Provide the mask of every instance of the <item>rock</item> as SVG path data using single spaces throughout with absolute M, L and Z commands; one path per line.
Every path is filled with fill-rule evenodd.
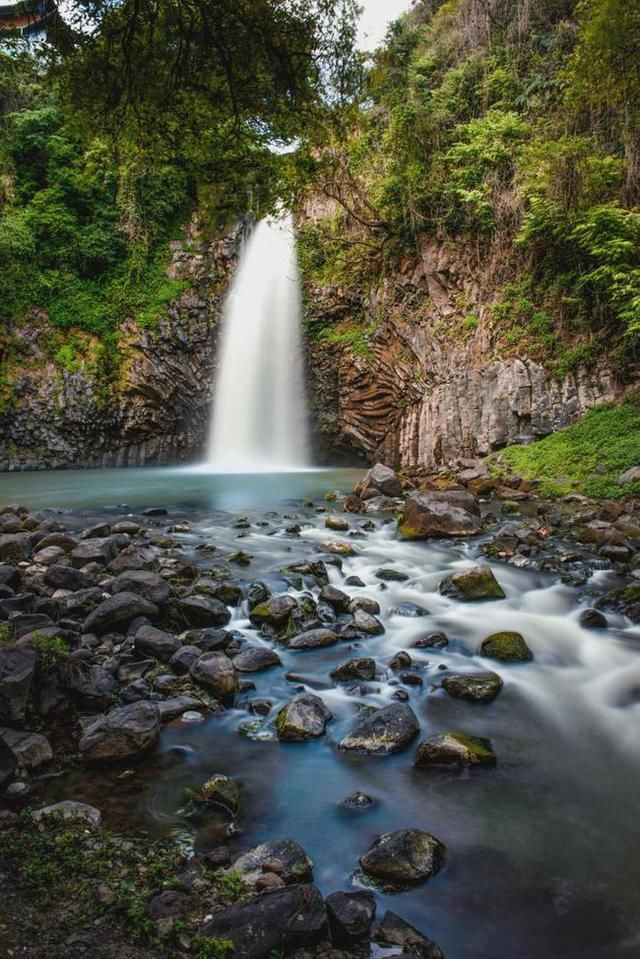
M 444 955 L 439 946 L 410 924 L 391 911 L 386 911 L 382 921 L 375 926 L 372 937 L 374 941 L 387 947 L 398 946 L 402 947 L 402 955 L 409 955 L 419 957 L 423 959 L 444 959 Z
M 270 597 L 270 591 L 263 582 L 251 582 L 246 590 L 247 605 L 250 610 L 259 604 L 267 601 Z
M 119 537 L 114 536 L 104 538 L 86 539 L 75 546 L 71 552 L 71 563 L 76 568 L 81 568 L 92 563 L 96 563 L 102 566 L 108 565 L 115 557 L 120 548 Z M 126 545 L 126 539 L 121 545 Z
M 435 632 L 419 638 L 415 641 L 414 646 L 417 648 L 433 648 L 438 649 L 445 648 L 448 644 L 448 639 L 445 633 L 439 632 Z
M 179 676 L 186 675 L 190 670 L 193 664 L 203 653 L 202 649 L 192 645 L 184 645 L 179 647 L 169 660 L 169 665 L 174 672 Z
M 325 940 L 328 934 L 327 915 L 320 892 L 313 885 L 294 885 L 264 893 L 245 902 L 230 907 L 216 914 L 204 927 L 204 934 L 216 940 L 230 940 L 234 945 L 234 954 L 243 959 L 268 959 L 275 955 L 288 955 L 297 949 L 312 947 Z
M 393 884 L 403 884 L 423 881 L 436 874 L 444 863 L 446 856 L 446 847 L 429 832 L 415 829 L 402 829 L 378 837 L 368 851 L 360 860 L 361 867 L 368 876 L 376 880 Z
M 582 611 L 579 617 L 579 623 L 583 628 L 594 629 L 606 629 L 608 626 L 608 622 L 606 616 L 598 610 L 589 608 Z
M 8 564 L 0 563 L 0 584 L 8 587 L 16 591 L 20 590 L 22 581 L 22 575 L 20 569 L 16 566 Z
M 628 469 L 621 474 L 618 481 L 621 486 L 623 486 L 635 482 L 640 482 L 640 466 L 635 466 Z
M 325 527 L 331 530 L 341 532 L 349 531 L 350 525 L 347 519 L 338 515 L 328 515 L 325 519 Z
M 122 628 L 126 628 L 132 620 L 139 616 L 157 617 L 158 613 L 158 607 L 143 597 L 133 593 L 124 591 L 108 598 L 98 605 L 86 619 L 83 625 L 83 632 L 99 635 Z
M 231 620 L 231 614 L 225 605 L 219 600 L 201 596 L 190 596 L 176 600 L 175 609 L 181 622 L 188 627 L 219 627 L 224 626 Z
M 341 664 L 330 673 L 331 677 L 339 682 L 343 682 L 353 680 L 370 681 L 374 679 L 376 670 L 376 665 L 375 660 L 368 658 L 351 659 Z
M 533 660 L 533 655 L 522 635 L 516 632 L 504 631 L 489 635 L 483 640 L 479 648 L 480 655 L 503 662 L 524 662 Z
M 296 696 L 279 711 L 276 721 L 276 726 L 278 737 L 282 742 L 302 742 L 324 735 L 327 723 L 333 718 L 331 713 L 320 697 L 310 693 L 303 693 Z
M 74 591 L 74 592 L 88 588 L 94 585 L 94 578 L 89 574 L 83 571 L 69 566 L 55 564 L 49 566 L 45 573 L 44 578 L 45 584 L 53 589 L 61 589 Z
M 216 774 L 194 793 L 193 800 L 199 804 L 212 804 L 221 806 L 228 811 L 231 815 L 235 815 L 239 810 L 241 802 L 241 793 L 238 784 L 231 778 L 222 774 Z
M 264 646 L 253 646 L 243 650 L 234 658 L 233 663 L 237 671 L 243 673 L 250 673 L 259 672 L 271 667 L 281 665 L 281 660 L 277 653 L 268 647 Z
M 111 586 L 112 593 L 131 592 L 141 596 L 158 606 L 163 606 L 168 602 L 171 591 L 169 585 L 158 574 L 145 570 L 130 570 L 121 573 L 115 578 Z
M 257 604 L 250 609 L 250 620 L 257 625 L 267 624 L 278 627 L 284 625 L 298 605 L 297 601 L 291 596 L 286 594 L 273 597 Z
M 271 872 L 267 872 L 257 878 L 254 884 L 254 888 L 258 891 L 265 891 L 282 888 L 286 885 L 279 875 Z
M 409 579 L 409 575 L 393 568 L 382 568 L 376 571 L 375 577 L 385 582 L 404 582 Z
M 155 744 L 160 730 L 160 716 L 158 708 L 154 703 L 143 701 L 118 708 L 99 718 L 86 728 L 79 744 L 80 751 L 87 760 L 118 760 L 143 754 Z
M 295 650 L 307 650 L 331 646 L 336 644 L 339 638 L 336 633 L 328 629 L 319 628 L 305 631 L 291 638 L 288 642 L 289 648 Z
M 414 765 L 419 768 L 441 767 L 492 766 L 496 765 L 496 757 L 489 739 L 476 737 L 457 732 L 450 732 L 431 736 L 419 744 L 415 758 Z
M 383 624 L 374 616 L 363 609 L 359 608 L 354 611 L 353 628 L 359 634 L 370 636 L 383 634 L 385 631 Z
M 17 758 L 13 752 L 0 736 L 0 791 L 6 788 L 12 781 L 17 769 Z
M 0 646 L 0 721 L 21 723 L 25 717 L 27 700 L 34 677 L 37 663 L 37 657 L 36 652 L 33 648 L 25 646 Z
M 375 898 L 372 893 L 364 891 L 355 892 L 335 892 L 328 896 L 325 901 L 332 944 L 338 947 L 347 947 L 356 943 L 369 939 L 376 908 Z
M 137 652 L 145 656 L 150 656 L 163 662 L 169 662 L 181 647 L 180 640 L 170 634 L 151 626 L 142 626 L 136 633 L 134 639 L 134 646 Z M 202 655 L 199 649 L 197 655 Z
M 438 588 L 441 594 L 463 602 L 494 600 L 505 598 L 505 593 L 497 581 L 490 567 L 485 565 L 480 565 L 452 574 L 441 581 Z
M 389 610 L 389 614 L 409 618 L 418 618 L 430 615 L 429 611 L 425 608 L 416 604 L 408 602 L 404 602 L 396 605 Z
M 321 547 L 323 551 L 333 554 L 337 556 L 352 557 L 357 555 L 355 548 L 350 544 L 338 541 L 328 541 L 323 543 Z
M 399 650 L 392 658 L 389 664 L 389 668 L 395 671 L 401 669 L 410 668 L 413 664 L 411 657 L 405 650 Z
M 176 889 L 165 889 L 151 897 L 147 907 L 147 916 L 154 922 L 169 918 L 183 918 L 189 915 L 194 906 L 193 897 L 187 893 Z
M 482 530 L 482 522 L 477 498 L 471 492 L 460 490 L 444 490 L 411 494 L 405 502 L 403 511 L 398 523 L 398 532 L 403 539 L 420 540 L 435 537 L 450 537 L 478 535 Z
M 114 573 L 119 574 L 128 570 L 139 570 L 151 568 L 157 564 L 157 560 L 156 555 L 152 549 L 147 547 L 141 547 L 130 545 L 121 551 L 109 564 L 109 569 Z
M 95 807 L 84 803 L 70 800 L 66 800 L 35 810 L 31 813 L 31 817 L 34 821 L 38 822 L 45 818 L 52 816 L 61 817 L 65 820 L 76 819 L 83 819 L 94 827 L 100 826 L 102 818 L 101 811 Z
M 17 564 L 28 558 L 31 554 L 31 540 L 28 534 L 24 533 L 17 533 L 15 534 L 6 534 L 0 535 L 0 561 L 4 563 Z
M 52 760 L 53 752 L 50 743 L 44 735 L 36 733 L 18 731 L 6 728 L 0 728 L 0 737 L 14 754 L 19 768 L 24 769 L 35 769 Z
M 634 583 L 623 587 L 612 590 L 599 600 L 595 606 L 600 610 L 613 610 L 621 613 L 629 618 L 632 622 L 636 623 L 640 622 L 640 584 Z
M 68 617 L 77 618 L 84 620 L 100 603 L 103 598 L 103 593 L 98 587 L 82 589 L 64 596 L 58 601 L 59 611 L 62 618 Z
M 379 494 L 391 497 L 400 496 L 402 492 L 402 484 L 397 474 L 390 468 L 382 464 L 378 463 L 366 473 L 365 477 L 354 488 L 355 496 L 365 500 Z
M 158 701 L 157 704 L 159 710 L 161 723 L 169 722 L 178 717 L 182 717 L 186 714 L 193 712 L 195 708 L 202 705 L 202 701 L 190 695 L 185 694 Z M 222 711 L 222 706 L 218 708 Z
M 357 811 L 358 812 L 370 809 L 374 804 L 374 800 L 369 796 L 359 791 L 356 791 L 349 794 L 341 801 L 340 806 L 345 809 Z
M 238 680 L 236 670 L 231 660 L 224 653 L 212 651 L 201 655 L 191 666 L 190 675 L 196 682 L 210 690 L 217 699 L 226 706 L 233 705 L 238 685 Z
M 350 601 L 348 610 L 353 614 L 358 610 L 362 610 L 371 615 L 376 615 L 380 613 L 380 604 L 375 600 L 367 596 L 359 596 L 354 598 Z
M 236 607 L 240 605 L 243 597 L 242 590 L 237 586 L 230 582 L 223 582 L 218 585 L 213 592 L 214 597 L 227 606 Z
M 491 702 L 499 693 L 503 686 L 503 682 L 499 675 L 492 672 L 455 674 L 445 678 L 443 682 L 443 687 L 452 697 L 474 702 L 485 703 Z
M 281 840 L 273 840 L 256 845 L 236 859 L 230 867 L 230 871 L 242 874 L 249 877 L 254 873 L 261 873 L 264 864 L 277 860 L 281 863 L 282 867 L 279 873 L 286 884 L 304 883 L 312 881 L 313 863 L 304 850 L 296 840 L 289 838 Z
M 400 751 L 408 746 L 419 733 L 419 723 L 411 707 L 403 703 L 394 703 L 379 709 L 359 720 L 351 731 L 337 744 L 340 750 L 371 755 L 387 755 Z
M 329 585 L 325 585 L 320 592 L 320 601 L 328 603 L 337 613 L 346 612 L 349 610 L 351 600 L 348 595 L 336 587 Z
M 65 662 L 61 663 L 58 670 L 60 687 L 69 697 L 75 705 L 81 709 L 91 711 L 100 711 L 109 708 L 113 703 L 117 689 L 117 685 L 112 675 L 102 667 L 73 654 Z

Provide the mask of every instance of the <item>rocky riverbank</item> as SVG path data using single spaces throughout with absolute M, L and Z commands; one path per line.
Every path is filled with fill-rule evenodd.
M 377 834 L 365 824 L 351 870 L 329 893 L 314 885 L 314 863 L 296 836 L 273 835 L 248 848 L 241 843 L 247 797 L 243 769 L 214 773 L 181 793 L 176 800 L 182 819 L 198 837 L 195 846 L 147 837 L 133 823 L 106 821 L 91 781 L 138 787 L 161 759 L 165 733 L 237 717 L 238 729 L 251 743 L 269 742 L 277 749 L 307 749 L 328 739 L 337 755 L 356 763 L 399 760 L 424 775 L 486 770 L 501 762 L 500 751 L 487 736 L 470 733 L 468 712 L 503 697 L 513 663 L 526 670 L 537 655 L 532 639 L 516 629 L 482 630 L 470 652 L 484 663 L 437 659 L 460 642 L 430 622 L 430 610 L 415 601 L 385 605 L 385 592 L 412 579 L 391 551 L 367 584 L 350 568 L 376 531 L 386 530 L 391 543 L 478 541 L 474 553 L 433 584 L 444 603 L 490 607 L 506 597 L 500 567 L 549 575 L 574 590 L 588 589 L 588 606 L 582 597 L 581 628 L 601 631 L 640 619 L 640 574 L 636 561 L 640 530 L 636 500 L 599 502 L 573 496 L 558 503 L 537 499 L 533 485 L 513 477 L 503 486 L 476 464 L 463 465 L 455 474 L 401 476 L 378 464 L 348 496 L 328 492 L 327 499 L 258 520 L 230 515 L 226 540 L 212 541 L 206 521 L 154 506 L 138 514 L 114 510 L 86 525 L 86 514 L 5 506 L 0 509 L 0 764 L 2 844 L 0 867 L 12 891 L 2 904 L 6 948 L 30 959 L 68 957 L 235 956 L 268 959 L 274 954 L 337 959 L 369 956 L 378 945 L 433 959 L 443 955 L 428 926 L 421 932 L 390 909 L 375 912 L 378 893 L 393 896 L 440 873 L 458 853 L 438 835 L 407 820 Z M 431 732 L 421 724 L 427 696 L 458 702 L 460 727 Z M 254 579 L 255 546 L 265 534 L 282 544 L 290 557 L 269 574 Z M 393 621 L 426 625 L 389 656 L 374 646 Z M 338 806 L 359 828 L 376 802 L 364 786 L 342 797 Z M 595 568 L 608 569 L 608 586 L 595 593 L 589 581 Z M 305 672 L 306 657 L 322 656 L 324 673 Z M 43 937 L 33 934 L 40 908 L 48 919 Z

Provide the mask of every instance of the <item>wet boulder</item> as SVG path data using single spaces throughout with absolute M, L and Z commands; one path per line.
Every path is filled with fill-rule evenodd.
M 402 492 L 402 484 L 398 475 L 388 466 L 378 463 L 368 471 L 354 489 L 354 495 L 363 500 L 370 499 L 380 494 L 390 497 L 400 496 Z
M 235 607 L 239 606 L 242 601 L 243 596 L 242 591 L 238 586 L 230 582 L 226 581 L 217 585 L 213 592 L 214 597 L 227 606 Z
M 330 673 L 331 677 L 339 682 L 343 682 L 355 680 L 362 681 L 370 681 L 374 679 L 376 670 L 376 662 L 371 658 L 353 658 L 341 664 Z
M 267 865 L 277 861 L 279 865 L 278 873 L 287 885 L 298 883 L 306 883 L 312 881 L 313 869 L 313 863 L 299 843 L 290 837 L 282 840 L 273 840 L 258 844 L 239 856 L 231 865 L 230 871 L 242 874 L 251 885 L 252 879 L 262 872 Z
M 339 638 L 337 634 L 331 630 L 320 628 L 305 631 L 294 636 L 288 641 L 289 648 L 295 650 L 309 650 L 331 646 L 336 644 Z
M 198 805 L 204 805 L 211 804 L 220 806 L 234 816 L 238 811 L 241 803 L 241 794 L 240 787 L 232 778 L 222 774 L 215 774 L 193 794 L 193 801 Z
M 17 564 L 29 558 L 32 550 L 31 537 L 26 533 L 17 533 L 13 534 L 6 534 L 0 535 L 0 562 L 12 564 Z
M 325 527 L 333 531 L 342 532 L 346 532 L 350 529 L 350 525 L 348 521 L 345 517 L 338 515 L 330 514 L 325 519 Z
M 268 625 L 276 627 L 283 627 L 287 622 L 293 612 L 297 609 L 298 605 L 297 601 L 291 596 L 287 594 L 283 594 L 269 598 L 257 604 L 250 609 L 250 618 L 251 622 L 257 625 Z
M 505 598 L 505 593 L 495 577 L 490 567 L 485 565 L 479 565 L 452 574 L 441 581 L 438 588 L 441 594 L 463 602 L 496 600 Z
M 633 583 L 626 586 L 612 590 L 599 600 L 596 605 L 598 610 L 610 610 L 621 613 L 629 618 L 633 623 L 640 623 L 640 584 Z
M 155 745 L 160 729 L 160 715 L 157 705 L 151 702 L 141 701 L 123 707 L 115 708 L 87 727 L 79 743 L 79 748 L 85 759 L 93 761 L 103 760 L 108 761 L 129 758 L 143 754 Z
M 320 590 L 320 601 L 327 603 L 338 613 L 347 612 L 351 601 L 349 596 L 341 590 L 331 585 L 326 585 Z
M 338 891 L 328 896 L 325 901 L 332 944 L 338 947 L 347 947 L 369 939 L 372 925 L 376 910 L 376 904 L 374 895 L 367 891 L 346 892 Z
M 424 881 L 437 873 L 445 863 L 447 848 L 429 832 L 415 829 L 402 829 L 378 837 L 370 848 L 360 860 L 360 865 L 367 876 L 380 882 L 400 885 Z
M 453 768 L 472 766 L 494 766 L 496 762 L 496 757 L 489 739 L 471 736 L 460 732 L 449 732 L 434 735 L 421 742 L 418 747 L 414 763 L 415 767 L 422 768 L 442 767 Z
M 333 718 L 331 713 L 320 697 L 310 693 L 302 693 L 290 700 L 279 712 L 276 721 L 276 728 L 279 740 L 283 742 L 302 742 L 323 736 L 328 722 Z
M 247 959 L 268 959 L 275 955 L 288 955 L 298 949 L 315 946 L 326 939 L 328 934 L 327 915 L 322 897 L 317 888 L 311 885 L 294 885 L 269 891 L 242 903 L 234 905 L 216 914 L 203 928 L 205 935 L 218 940 L 230 940 L 234 945 L 234 955 Z
M 231 660 L 224 653 L 214 651 L 205 653 L 195 660 L 190 669 L 190 674 L 194 681 L 211 691 L 216 698 L 225 706 L 232 706 L 238 687 L 238 680 L 236 670 Z
M 153 572 L 145 570 L 131 570 L 121 573 L 114 579 L 110 590 L 115 594 L 125 591 L 131 592 L 141 596 L 158 606 L 163 606 L 168 602 L 170 595 L 170 587 L 160 576 Z
M 55 590 L 60 589 L 69 590 L 75 592 L 91 587 L 95 585 L 95 578 L 91 574 L 69 566 L 54 563 L 48 567 L 44 575 L 44 580 L 45 584 Z
M 262 671 L 275 666 L 281 665 L 281 660 L 277 653 L 271 648 L 264 646 L 251 646 L 244 649 L 234 658 L 233 663 L 237 671 L 243 673 L 253 673 Z
M 125 591 L 109 597 L 98 605 L 88 616 L 83 625 L 83 632 L 102 635 L 108 632 L 124 629 L 135 619 L 140 616 L 155 618 L 158 614 L 158 607 L 145 598 L 134 593 Z
M 197 628 L 202 627 L 223 627 L 231 620 L 231 615 L 228 609 L 220 600 L 207 597 L 194 595 L 175 600 L 174 608 L 180 622 L 189 627 Z
M 483 703 L 491 702 L 500 692 L 504 683 L 498 674 L 488 671 L 479 673 L 456 674 L 446 677 L 443 681 L 443 687 L 450 696 L 472 702 Z
M 373 636 L 382 634 L 386 631 L 380 620 L 361 608 L 357 608 L 353 614 L 353 624 L 352 628 L 358 635 Z
M 589 608 L 581 611 L 579 618 L 579 623 L 583 628 L 590 629 L 606 629 L 608 626 L 608 622 L 606 617 L 603 613 L 596 609 Z
M 519 632 L 503 631 L 489 635 L 483 640 L 479 648 L 480 655 L 502 662 L 525 662 L 533 660 L 533 655 L 523 636 Z
M 354 728 L 338 743 L 338 748 L 343 751 L 373 755 L 386 755 L 398 752 L 407 747 L 418 735 L 420 727 L 416 715 L 407 703 L 394 703 L 378 709 L 356 722 Z
M 100 810 L 95 807 L 84 803 L 71 800 L 64 800 L 33 811 L 31 815 L 32 819 L 37 822 L 50 816 L 67 820 L 80 819 L 95 827 L 100 825 L 102 817 Z
M 444 959 L 444 954 L 438 945 L 409 923 L 391 911 L 387 911 L 381 922 L 376 924 L 373 931 L 372 937 L 375 942 L 386 947 L 399 946 L 402 950 L 402 955 L 410 955 L 420 957 L 420 959 Z
M 405 502 L 403 511 L 398 523 L 398 533 L 403 539 L 419 540 L 437 537 L 452 537 L 478 535 L 482 530 L 482 522 L 477 497 L 465 490 L 444 490 L 420 493 L 415 493 L 409 496 Z
M 146 657 L 150 656 L 163 662 L 169 662 L 181 647 L 181 641 L 174 636 L 153 626 L 145 625 L 138 629 L 134 638 L 134 646 L 137 652 Z
M 25 716 L 27 700 L 34 679 L 37 662 L 37 655 L 35 650 L 28 646 L 0 646 L 0 721 L 23 723 Z
M 114 559 L 120 548 L 126 546 L 126 538 L 122 542 L 118 536 L 111 536 L 102 538 L 86 539 L 77 544 L 71 551 L 71 562 L 76 569 L 95 563 L 101 566 L 106 566 Z
M 381 610 L 379 602 L 369 596 L 360 596 L 352 598 L 349 604 L 348 611 L 355 615 L 358 610 L 362 610 L 367 613 L 373 616 L 379 614 Z

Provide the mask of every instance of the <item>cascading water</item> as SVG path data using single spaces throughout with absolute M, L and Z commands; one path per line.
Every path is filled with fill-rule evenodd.
M 214 471 L 251 472 L 306 466 L 308 462 L 308 430 L 300 329 L 301 297 L 292 216 L 268 218 L 257 224 L 245 248 L 225 308 L 214 397 L 207 465 Z

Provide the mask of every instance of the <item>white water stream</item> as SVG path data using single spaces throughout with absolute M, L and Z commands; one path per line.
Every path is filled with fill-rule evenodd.
M 304 467 L 308 462 L 307 418 L 300 328 L 301 298 L 292 216 L 266 218 L 255 227 L 243 253 L 225 308 L 214 397 L 207 466 L 211 470 L 222 472 L 252 472 Z

